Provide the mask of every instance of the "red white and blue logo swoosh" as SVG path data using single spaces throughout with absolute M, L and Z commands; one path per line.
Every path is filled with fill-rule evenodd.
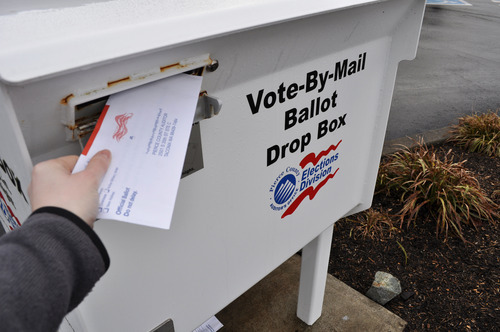
M 338 173 L 339 168 L 334 166 L 340 154 L 335 152 L 343 140 L 341 140 L 336 144 L 332 145 L 325 150 L 316 155 L 315 153 L 311 153 L 304 157 L 297 167 L 288 167 L 282 172 L 278 176 L 270 188 L 271 199 L 270 208 L 276 211 L 283 212 L 281 218 L 284 218 L 289 215 L 293 214 L 305 199 L 313 200 L 318 192 Z
M 133 113 L 123 113 L 125 114 L 117 115 L 115 118 L 116 124 L 117 122 L 117 127 L 112 137 L 118 142 L 126 135 L 128 131 L 127 127 L 127 123 L 129 119 L 133 116 Z

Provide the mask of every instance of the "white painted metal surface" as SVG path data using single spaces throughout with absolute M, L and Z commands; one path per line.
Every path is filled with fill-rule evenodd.
M 0 86 L 0 175 L 0 235 L 4 230 L 9 231 L 21 226 L 21 224 L 31 211 L 28 196 L 28 188 L 31 170 L 31 163 L 28 152 L 11 103 L 6 90 L 4 86 Z
M 181 180 L 171 229 L 166 231 L 105 220 L 96 223 L 96 230 L 108 248 L 112 267 L 70 318 L 81 331 L 149 331 L 171 317 L 177 331 L 190 331 L 221 309 L 314 239 L 327 238 L 325 231 L 344 215 L 365 209 L 370 205 L 381 151 L 398 61 L 415 57 L 425 0 L 369 1 L 165 1 L 117 1 L 105 2 L 73 1 L 73 7 L 52 9 L 33 6 L 33 11 L 18 11 L 15 4 L 0 10 L 0 43 L 1 117 L 11 122 L 8 143 L 0 142 L 0 156 L 6 156 L 23 183 L 29 183 L 30 157 L 33 162 L 80 151 L 78 143 L 66 141 L 64 121 L 69 111 L 77 113 L 79 103 L 141 84 L 141 77 L 148 77 L 144 82 L 163 78 L 187 59 L 200 59 L 203 66 L 206 53 L 221 64 L 215 72 L 205 72 L 202 89 L 221 100 L 224 105 L 220 115 L 200 122 L 204 168 Z M 313 291 L 302 310 L 310 324 L 317 318 L 321 295 L 327 249 L 322 245 L 309 247 L 311 261 L 306 258 L 303 273 L 311 275 L 301 287 Z
M 189 1 L 167 0 L 130 0 L 96 1 L 81 0 L 72 2 L 76 6 L 40 9 L 39 1 L 32 1 L 30 7 L 7 3 L 8 8 L 0 10 L 12 14 L 0 16 L 0 38 L 2 45 L 0 52 L 0 77 L 4 80 L 14 83 L 29 81 L 105 61 L 112 61 L 141 53 L 164 49 L 199 40 L 215 37 L 330 11 L 361 5 L 367 1 L 360 0 L 349 0 L 335 1 L 319 0 L 306 2 L 298 0 L 197 0 Z M 18 12 L 16 8 L 25 9 Z
M 324 231 L 302 249 L 302 258 L 299 291 L 297 309 L 297 316 L 311 326 L 321 315 L 325 289 L 333 231 L 333 224 Z

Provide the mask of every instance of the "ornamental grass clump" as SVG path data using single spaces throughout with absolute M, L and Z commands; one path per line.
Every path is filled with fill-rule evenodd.
M 394 226 L 394 222 L 388 213 L 371 208 L 367 210 L 348 218 L 355 226 L 351 230 L 351 234 L 357 235 L 358 234 L 364 238 L 368 237 L 372 239 L 378 238 L 382 238 L 386 234 L 390 237 L 392 237 L 393 233 L 397 232 L 399 229 Z
M 485 114 L 480 115 L 476 114 L 459 118 L 459 124 L 451 127 L 449 141 L 450 141 L 464 148 L 470 152 L 475 152 L 484 153 L 490 156 L 500 157 L 500 119 L 497 109 L 496 113 L 491 111 Z
M 481 189 L 477 180 L 463 165 L 465 161 L 454 162 L 450 149 L 441 159 L 436 151 L 420 142 L 418 146 L 411 150 L 407 148 L 388 157 L 381 165 L 379 170 L 378 185 L 379 191 L 398 194 L 403 205 L 402 209 L 398 213 L 401 228 L 406 221 L 407 228 L 420 215 L 424 215 L 425 221 L 430 219 L 436 222 L 436 236 L 444 236 L 445 241 L 450 233 L 457 235 L 466 243 L 463 233 L 463 225 L 471 225 L 476 228 L 481 223 L 486 221 L 493 222 L 499 217 L 497 212 L 498 206 L 486 196 Z

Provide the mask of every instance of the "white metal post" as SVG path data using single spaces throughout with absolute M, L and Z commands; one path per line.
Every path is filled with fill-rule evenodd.
M 312 325 L 321 315 L 326 283 L 328 265 L 333 232 L 333 225 L 331 225 L 302 249 L 302 259 L 297 312 L 297 316 L 307 324 Z

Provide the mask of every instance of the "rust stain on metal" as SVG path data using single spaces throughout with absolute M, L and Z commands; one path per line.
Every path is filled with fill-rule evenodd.
M 167 70 L 175 67 L 180 68 L 181 68 L 186 66 L 182 66 L 178 61 L 177 63 L 161 67 L 160 68 L 161 72 L 163 72 Z
M 127 76 L 127 77 L 113 81 L 111 81 L 107 83 L 108 87 L 110 87 L 117 84 L 124 82 L 129 81 L 131 80 L 130 76 Z
M 60 103 L 63 105 L 67 105 L 69 100 L 70 99 L 74 97 L 74 94 L 71 94 L 65 97 L 66 98 L 61 99 Z
M 90 128 L 92 129 L 88 129 L 84 131 L 82 131 L 78 134 L 78 138 L 80 139 L 83 138 L 88 135 L 92 133 L 94 129 L 95 128 Z
M 92 132 L 93 131 L 98 119 L 100 115 L 100 113 L 80 118 L 75 120 L 75 124 L 71 125 L 72 124 L 65 125 L 68 129 L 73 131 L 78 130 L 79 134 L 78 137 L 82 137 Z

